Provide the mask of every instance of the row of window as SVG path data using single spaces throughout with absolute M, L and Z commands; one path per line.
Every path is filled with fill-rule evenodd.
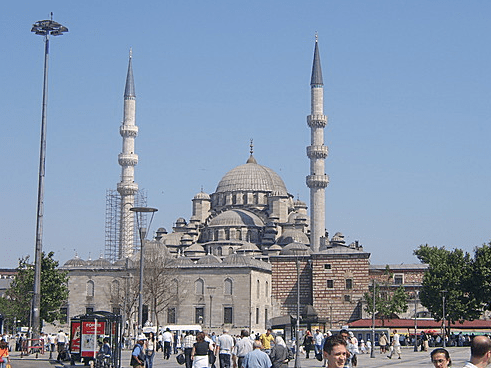
M 353 289 L 353 279 L 345 279 L 345 288 L 346 290 L 350 290 Z M 326 280 L 326 287 L 329 289 L 333 289 L 334 287 L 334 281 L 333 279 L 330 279 Z
M 200 278 L 195 281 L 195 293 L 198 295 L 205 295 L 205 284 L 204 280 Z M 233 295 L 234 290 L 233 289 L 233 279 L 228 278 L 224 280 L 224 295 Z M 262 294 L 262 289 L 260 280 L 256 280 L 256 296 L 259 300 Z M 265 281 L 263 294 L 267 299 L 269 296 L 269 282 Z

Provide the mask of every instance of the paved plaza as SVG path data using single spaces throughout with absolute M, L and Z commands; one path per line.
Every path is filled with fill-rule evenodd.
M 429 352 L 414 352 L 412 348 L 402 348 L 402 359 L 393 358 L 389 359 L 384 355 L 377 353 L 375 359 L 366 354 L 362 354 L 358 356 L 358 367 L 362 368 L 389 367 L 401 368 L 420 367 L 433 367 L 430 361 Z M 15 352 L 11 354 L 12 364 L 12 368 L 29 368 L 33 367 L 46 368 L 63 368 L 63 365 L 54 361 L 49 361 L 47 355 L 41 356 L 37 359 L 34 357 L 21 358 L 19 353 Z M 467 347 L 462 348 L 448 348 L 452 359 L 452 367 L 457 368 L 462 367 L 469 356 L 471 350 Z M 161 351 L 155 355 L 154 364 L 154 368 L 175 368 L 180 367 L 184 368 L 185 366 L 179 366 L 176 361 L 175 355 L 172 355 L 170 360 L 164 360 Z M 323 364 L 314 359 L 306 359 L 303 355 L 300 362 L 302 368 L 321 368 Z M 129 368 L 130 354 L 130 350 L 124 350 L 122 354 L 122 368 Z M 293 368 L 294 362 L 290 362 L 289 366 Z M 82 363 L 78 363 L 77 367 L 83 367 Z M 65 367 L 70 366 L 67 363 Z

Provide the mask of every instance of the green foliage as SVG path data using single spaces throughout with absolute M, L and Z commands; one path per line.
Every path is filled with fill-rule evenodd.
M 0 309 L 4 315 L 8 320 L 10 326 L 15 325 L 15 319 L 20 320 L 21 325 L 27 326 L 29 322 L 33 291 L 34 279 L 34 265 L 29 262 L 29 256 L 19 260 L 19 265 L 17 268 L 17 274 L 6 293 L 5 298 L 0 298 Z M 47 256 L 43 251 L 41 266 L 41 302 L 40 315 L 41 319 L 47 322 L 52 322 L 61 318 L 60 309 L 68 298 L 68 273 L 57 269 L 59 262 L 53 259 L 54 252 L 50 252 Z
M 437 321 L 443 319 L 443 294 L 445 294 L 445 316 L 447 320 L 454 322 L 479 318 L 482 312 L 475 297 L 475 294 L 468 288 L 472 281 L 472 273 L 473 263 L 470 254 L 459 249 L 452 250 L 448 250 L 443 247 L 439 248 L 426 245 L 422 245 L 413 253 L 424 263 L 430 265 L 424 275 L 421 292 L 419 294 L 422 305 L 426 307 L 432 314 Z
M 375 285 L 375 292 L 374 294 L 373 286 L 370 287 L 370 291 L 364 294 L 364 297 L 366 302 L 365 311 L 371 314 L 376 313 L 377 317 L 381 319 L 383 325 L 385 320 L 390 320 L 395 315 L 407 311 L 408 307 L 407 302 L 407 296 L 403 286 L 400 286 L 393 291 L 392 282 L 393 275 L 388 265 L 387 265 L 384 273 L 386 276 L 384 280 L 381 284 L 377 283 Z M 375 312 L 373 309 L 373 297 L 375 295 Z
M 491 242 L 475 249 L 474 259 L 471 267 L 472 271 L 472 274 L 469 281 L 464 286 L 469 292 L 475 296 L 476 301 L 483 310 L 491 310 Z

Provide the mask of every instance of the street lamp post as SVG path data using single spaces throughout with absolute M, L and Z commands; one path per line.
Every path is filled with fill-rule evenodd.
M 443 290 L 441 291 L 442 295 L 442 299 L 443 305 L 442 303 L 443 321 L 443 347 L 446 348 L 446 328 L 445 309 L 445 304 L 446 298 L 445 294 L 447 293 L 447 290 Z
M 129 210 L 136 213 L 137 223 L 139 231 L 140 245 L 140 263 L 139 286 L 139 293 L 138 316 L 138 334 L 142 334 L 142 325 L 143 293 L 143 281 L 144 259 L 144 243 L 146 234 L 147 233 L 143 234 L 143 229 L 140 225 L 142 222 L 138 215 L 142 216 L 144 212 L 145 213 L 151 213 L 152 215 L 148 227 L 149 229 L 154 216 L 154 213 L 158 211 L 156 208 L 146 207 L 133 207 Z
M 415 330 L 414 335 L 414 352 L 417 352 L 418 350 L 417 328 L 417 308 L 418 294 L 416 289 L 416 285 L 415 283 L 414 294 L 414 327 Z
M 375 299 L 376 293 L 376 282 L 377 281 L 373 280 L 373 284 L 372 311 L 372 347 L 371 349 L 370 358 L 375 358 L 375 321 L 376 303 Z
M 42 249 L 43 220 L 44 186 L 45 168 L 46 146 L 47 105 L 48 87 L 48 70 L 49 48 L 49 35 L 57 36 L 69 31 L 67 28 L 52 20 L 53 13 L 51 13 L 51 19 L 39 21 L 33 24 L 31 31 L 38 35 L 43 35 L 45 43 L 44 64 L 43 93 L 42 104 L 41 138 L 39 164 L 37 211 L 35 251 L 34 263 L 35 261 L 33 295 L 33 302 L 31 306 L 33 337 L 38 339 L 40 335 L 40 296 Z

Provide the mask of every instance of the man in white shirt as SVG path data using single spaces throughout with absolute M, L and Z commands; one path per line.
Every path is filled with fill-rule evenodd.
M 322 351 L 322 344 L 324 337 L 322 333 L 321 333 L 319 329 L 317 329 L 314 335 L 315 351 L 316 356 L 318 354 Z
M 491 341 L 488 337 L 483 335 L 483 336 L 475 336 L 471 342 L 471 355 L 470 359 L 464 366 L 464 368 L 485 368 L 490 364 L 491 360 Z
M 242 363 L 247 353 L 253 351 L 253 342 L 249 337 L 248 339 L 249 334 L 248 330 L 244 329 L 241 332 L 241 339 L 237 342 L 232 351 L 233 357 L 233 368 L 242 368 Z
M 164 345 L 164 359 L 168 360 L 170 358 L 172 346 L 173 344 L 173 335 L 169 328 L 167 328 L 165 332 L 163 334 L 162 338 Z
M 230 332 L 226 329 L 224 329 L 223 334 L 218 337 L 216 350 L 219 354 L 220 368 L 230 368 L 231 364 L 231 356 L 232 350 L 235 344 L 233 338 L 227 333 Z
M 397 332 L 397 330 L 394 330 L 394 333 L 392 341 L 392 345 L 393 349 L 391 350 L 390 355 L 386 356 L 390 359 L 391 359 L 393 354 L 395 353 L 398 354 L 398 359 L 401 359 L 401 353 L 400 336 Z

